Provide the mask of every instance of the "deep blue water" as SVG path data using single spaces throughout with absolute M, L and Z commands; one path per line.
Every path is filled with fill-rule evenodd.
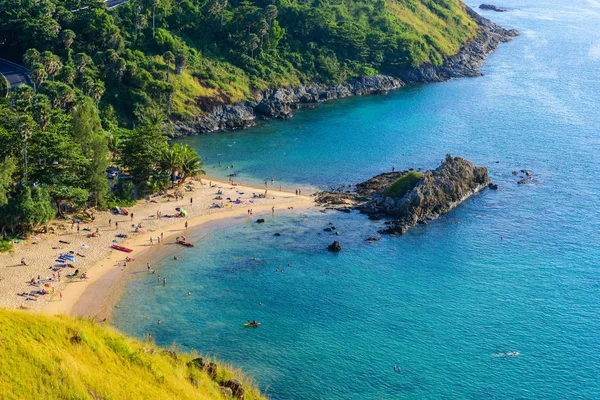
M 211 134 L 187 139 L 209 163 L 209 175 L 224 176 L 232 171 L 210 167 L 218 161 L 235 164 L 240 180 L 258 182 L 273 177 L 285 186 L 326 187 L 358 182 L 390 168 L 435 168 L 447 152 L 465 157 L 487 167 L 500 192 L 483 191 L 438 221 L 412 230 L 400 239 L 387 237 L 370 245 L 362 240 L 375 234 L 380 225 L 355 214 L 331 213 L 276 215 L 262 225 L 245 222 L 195 238 L 195 249 L 171 249 L 153 261 L 158 273 L 170 280 L 165 288 L 144 274 L 131 280 L 113 320 L 117 327 L 140 338 L 151 331 L 159 344 L 200 350 L 243 367 L 273 399 L 509 398 L 551 399 L 600 398 L 600 180 L 600 25 L 600 2 L 504 0 L 500 5 L 514 9 L 508 13 L 483 13 L 506 27 L 518 28 L 523 35 L 491 56 L 482 70 L 485 77 L 407 88 L 385 96 L 348 99 L 321 105 L 318 109 L 298 113 L 291 121 L 272 121 L 245 132 Z M 536 177 L 535 184 L 517 185 L 511 170 L 530 169 Z M 338 255 L 327 252 L 324 247 L 337 238 L 344 248 Z M 263 322 L 258 330 L 241 327 L 248 318 Z M 321 231 L 331 221 L 340 232 L 340 237 Z M 516 357 L 498 356 L 515 350 L 521 353 Z M 172 262 L 174 251 L 181 258 Z

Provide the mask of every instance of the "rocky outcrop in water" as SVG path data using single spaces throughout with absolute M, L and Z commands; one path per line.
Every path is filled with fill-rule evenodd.
M 456 55 L 446 58 L 441 65 L 426 64 L 411 70 L 390 71 L 391 75 L 379 75 L 358 78 L 348 83 L 332 86 L 313 84 L 291 88 L 283 88 L 268 90 L 254 94 L 254 101 L 229 105 L 210 103 L 203 105 L 207 113 L 195 120 L 175 123 L 172 136 L 176 137 L 223 130 L 235 130 L 244 129 L 255 125 L 257 119 L 266 119 L 270 118 L 287 119 L 292 117 L 294 109 L 312 104 L 353 96 L 376 94 L 383 94 L 403 86 L 407 83 L 439 82 L 458 77 L 472 77 L 482 75 L 478 71 L 488 54 L 494 51 L 500 43 L 507 42 L 519 34 L 516 30 L 507 30 L 481 16 L 466 6 L 467 11 L 479 26 L 479 34 L 459 51 Z
M 491 184 L 486 167 L 476 167 L 470 162 L 460 157 L 453 157 L 448 154 L 440 166 L 435 170 L 425 172 L 418 184 L 401 198 L 397 199 L 380 196 L 374 198 L 372 202 L 364 205 L 363 209 L 375 208 L 381 213 L 396 218 L 389 226 L 379 232 L 383 233 L 402 234 L 409 228 L 421 223 L 426 223 L 448 212 L 475 193 Z
M 499 12 L 505 12 L 509 11 L 508 9 L 494 5 L 486 4 L 482 4 L 478 7 L 483 10 L 487 10 Z
M 379 233 L 400 235 L 406 232 L 409 228 L 419 224 L 424 224 L 448 212 L 475 193 L 487 187 L 491 184 L 486 167 L 476 167 L 471 162 L 460 157 L 454 157 L 448 154 L 441 164 L 437 169 L 425 172 L 412 189 L 408 190 L 402 197 L 394 198 L 384 194 L 385 190 L 406 172 L 384 173 L 358 185 L 354 194 L 323 192 L 316 195 L 316 202 L 330 208 L 337 209 L 341 207 L 358 209 L 361 213 L 378 217 L 373 219 L 386 219 L 384 228 Z

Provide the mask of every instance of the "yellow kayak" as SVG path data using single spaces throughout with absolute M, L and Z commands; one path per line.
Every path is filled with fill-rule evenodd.
M 248 322 L 250 323 L 245 323 L 244 326 L 247 327 L 256 327 L 260 326 L 260 322 Z

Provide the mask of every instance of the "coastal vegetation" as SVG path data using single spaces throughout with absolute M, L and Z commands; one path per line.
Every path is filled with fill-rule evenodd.
M 402 198 L 405 194 L 411 190 L 416 186 L 418 182 L 423 176 L 423 172 L 412 171 L 408 171 L 390 185 L 384 192 L 384 196 L 388 197 L 397 198 Z
M 126 337 L 112 328 L 102 327 L 88 320 L 74 319 L 64 316 L 48 316 L 0 309 L 0 389 L 0 399 L 40 398 L 51 399 L 193 399 L 224 399 L 222 386 L 227 382 L 234 379 L 242 383 L 245 399 L 262 399 L 260 393 L 253 383 L 242 372 L 224 364 L 217 364 L 217 373 L 212 375 L 190 363 L 198 355 L 159 348 L 151 342 L 143 342 Z

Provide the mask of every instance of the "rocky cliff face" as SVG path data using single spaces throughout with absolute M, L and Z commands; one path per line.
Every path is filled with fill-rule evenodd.
M 217 105 L 206 115 L 196 121 L 175 124 L 175 136 L 181 136 L 223 130 L 231 130 L 244 129 L 255 125 L 256 119 L 278 118 L 283 119 L 291 118 L 293 114 L 292 110 L 308 104 L 321 102 L 358 95 L 379 94 L 386 93 L 390 90 L 397 89 L 405 84 L 399 79 L 385 75 L 377 75 L 368 77 L 361 77 L 348 83 L 332 86 L 325 86 L 316 84 L 291 88 L 283 88 L 263 91 L 255 95 L 255 101 L 242 104 L 236 104 L 231 106 Z
M 256 119 L 280 118 L 285 119 L 293 117 L 293 109 L 309 104 L 352 96 L 386 93 L 390 90 L 399 88 L 408 83 L 438 82 L 458 77 L 472 77 L 482 75 L 478 70 L 484 62 L 487 55 L 495 50 L 500 43 L 507 42 L 519 34 L 516 30 L 507 30 L 481 16 L 467 6 L 468 14 L 479 24 L 480 34 L 454 56 L 446 58 L 441 66 L 427 64 L 409 71 L 395 71 L 394 76 L 386 75 L 379 75 L 358 78 L 348 83 L 332 86 L 324 86 L 319 84 L 262 91 L 254 95 L 255 100 L 244 104 L 224 105 L 216 105 L 206 114 L 194 121 L 176 122 L 173 136 L 177 137 L 221 130 L 233 130 L 244 129 L 255 125 Z

